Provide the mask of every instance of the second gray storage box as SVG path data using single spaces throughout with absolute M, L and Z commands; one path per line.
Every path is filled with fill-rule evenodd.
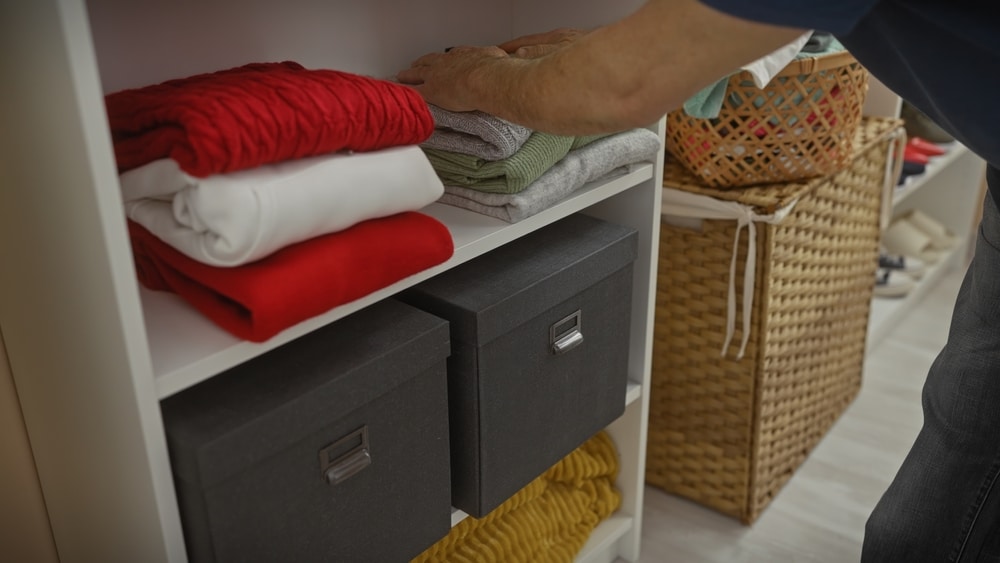
M 636 230 L 578 214 L 552 224 L 403 292 L 398 298 L 450 321 L 452 354 L 448 361 L 449 411 L 452 454 L 452 504 L 477 518 L 488 513 L 623 413 L 628 374 L 630 324 L 632 304 L 632 267 L 638 251 Z

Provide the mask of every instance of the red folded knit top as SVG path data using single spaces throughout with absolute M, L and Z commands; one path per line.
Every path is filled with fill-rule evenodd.
M 108 94 L 105 99 L 116 157 L 120 173 L 164 157 L 176 160 L 185 172 L 198 177 L 250 168 L 264 164 L 344 150 L 365 151 L 421 143 L 429 137 L 435 125 L 424 100 L 414 89 L 396 83 L 335 70 L 310 70 L 295 62 L 253 64 Z
M 214 267 L 193 260 L 157 238 L 139 224 L 129 221 L 128 225 L 139 281 L 150 290 L 174 292 L 220 327 L 241 339 L 262 342 L 289 327 L 345 303 L 352 301 L 447 260 L 453 255 L 454 245 L 448 229 L 436 219 L 418 212 L 405 212 L 387 217 L 365 221 L 347 229 L 288 246 L 261 260 L 233 268 Z

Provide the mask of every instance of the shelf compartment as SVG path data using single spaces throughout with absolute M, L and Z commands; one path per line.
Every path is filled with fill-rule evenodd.
M 627 386 L 625 398 L 627 408 L 641 398 L 642 392 L 642 384 L 630 381 Z M 454 527 L 470 515 L 463 511 L 453 507 L 451 515 L 451 525 Z M 616 518 L 612 515 L 612 519 Z M 628 519 L 631 523 L 631 518 Z
M 157 396 L 162 399 L 207 379 L 219 373 L 416 284 L 450 268 L 486 253 L 549 223 L 584 209 L 593 204 L 613 196 L 652 178 L 654 166 L 648 165 L 610 181 L 591 183 L 545 211 L 514 224 L 449 205 L 433 204 L 421 210 L 442 221 L 450 229 L 455 245 L 454 255 L 448 261 L 289 328 L 264 343 L 255 343 L 238 339 L 221 329 L 174 294 L 140 289 L 146 331 L 153 368 Z
M 908 177 L 903 185 L 895 187 L 893 198 L 893 208 L 897 207 L 904 201 L 927 185 L 938 173 L 947 168 L 957 160 L 970 151 L 958 141 L 940 146 L 947 149 L 946 154 L 931 158 L 927 165 L 924 173 Z

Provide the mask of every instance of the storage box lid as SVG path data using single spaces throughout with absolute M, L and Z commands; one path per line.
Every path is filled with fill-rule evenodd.
M 175 473 L 186 481 L 208 487 L 297 442 L 310 433 L 341 418 L 449 356 L 450 346 L 446 321 L 392 299 L 382 301 L 269 352 L 163 401 L 161 405 Z
M 576 294 L 634 261 L 637 255 L 637 231 L 633 228 L 604 221 L 582 214 L 575 214 L 540 229 L 471 261 L 441 274 L 405 292 L 402 299 L 450 320 L 453 340 L 483 345 L 508 332 L 529 319 Z

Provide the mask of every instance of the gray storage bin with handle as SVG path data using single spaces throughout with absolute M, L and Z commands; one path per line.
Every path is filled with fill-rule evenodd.
M 450 321 L 453 354 L 448 361 L 449 407 L 452 453 L 453 506 L 477 517 L 488 513 L 623 413 L 628 376 L 630 322 L 632 306 L 632 267 L 637 254 L 636 230 L 576 213 L 403 292 L 398 298 Z
M 385 300 L 289 343 L 163 401 L 162 409 L 188 553 L 192 562 L 359 562 L 408 560 L 448 533 L 451 520 L 445 360 L 449 352 L 448 327 L 445 321 L 397 301 Z

